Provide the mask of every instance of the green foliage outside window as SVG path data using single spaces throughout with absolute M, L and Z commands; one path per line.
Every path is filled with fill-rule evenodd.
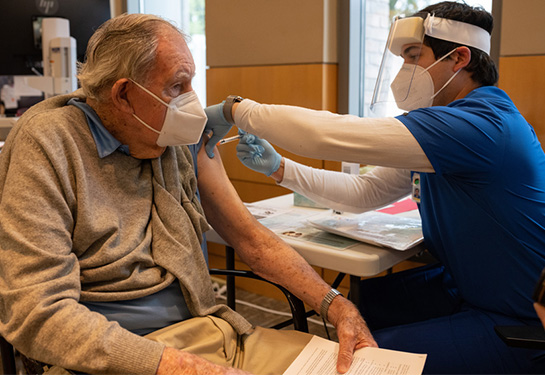
M 190 24 L 189 31 L 190 35 L 200 35 L 205 34 L 205 0 L 190 0 Z

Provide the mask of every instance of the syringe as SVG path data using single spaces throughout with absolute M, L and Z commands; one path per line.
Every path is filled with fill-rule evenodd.
M 232 142 L 233 141 L 240 139 L 244 135 L 239 135 L 241 134 L 225 138 L 220 140 L 217 144 L 217 146 Z

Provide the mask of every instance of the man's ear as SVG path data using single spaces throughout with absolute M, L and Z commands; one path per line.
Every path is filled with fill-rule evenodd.
M 134 111 L 129 98 L 128 90 L 130 86 L 131 82 L 126 78 L 121 78 L 115 82 L 111 89 L 111 96 L 113 105 L 119 110 L 128 114 L 132 114 Z
M 457 71 L 464 68 L 469 65 L 469 64 L 471 60 L 471 51 L 468 47 L 464 46 L 462 46 L 457 48 L 455 52 L 453 52 L 452 57 L 455 61 L 455 64 L 453 68 L 453 71 Z

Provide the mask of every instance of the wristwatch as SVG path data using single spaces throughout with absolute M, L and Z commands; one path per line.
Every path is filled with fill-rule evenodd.
M 226 99 L 223 106 L 223 114 L 228 123 L 229 123 L 234 126 L 234 120 L 232 116 L 232 108 L 235 102 L 236 103 L 240 102 L 244 99 L 240 96 L 234 95 L 229 95 Z
M 339 291 L 333 288 L 328 291 L 328 292 L 323 299 L 321 303 L 320 310 L 320 315 L 323 319 L 327 321 L 327 315 L 329 307 L 333 300 L 333 299 L 339 295 L 342 295 Z

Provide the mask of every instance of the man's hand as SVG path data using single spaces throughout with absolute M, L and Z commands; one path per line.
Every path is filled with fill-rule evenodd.
M 169 347 L 166 347 L 161 358 L 156 374 L 157 375 L 195 375 L 199 374 L 216 375 L 252 375 L 244 371 L 238 369 L 226 367 L 214 364 L 196 355 Z
M 204 109 L 208 119 L 205 128 L 205 132 L 211 132 L 213 133 L 209 141 L 205 147 L 207 155 L 211 158 L 213 158 L 214 154 L 213 150 L 217 143 L 228 133 L 232 126 L 225 118 L 223 114 L 223 109 L 224 101 L 222 103 L 210 106 Z
M 342 296 L 339 296 L 334 299 L 329 308 L 328 315 L 328 319 L 336 328 L 339 341 L 339 350 L 337 362 L 337 371 L 342 374 L 348 371 L 353 359 L 353 352 L 357 349 L 365 347 L 378 347 L 372 335 L 360 313 L 354 305 Z

